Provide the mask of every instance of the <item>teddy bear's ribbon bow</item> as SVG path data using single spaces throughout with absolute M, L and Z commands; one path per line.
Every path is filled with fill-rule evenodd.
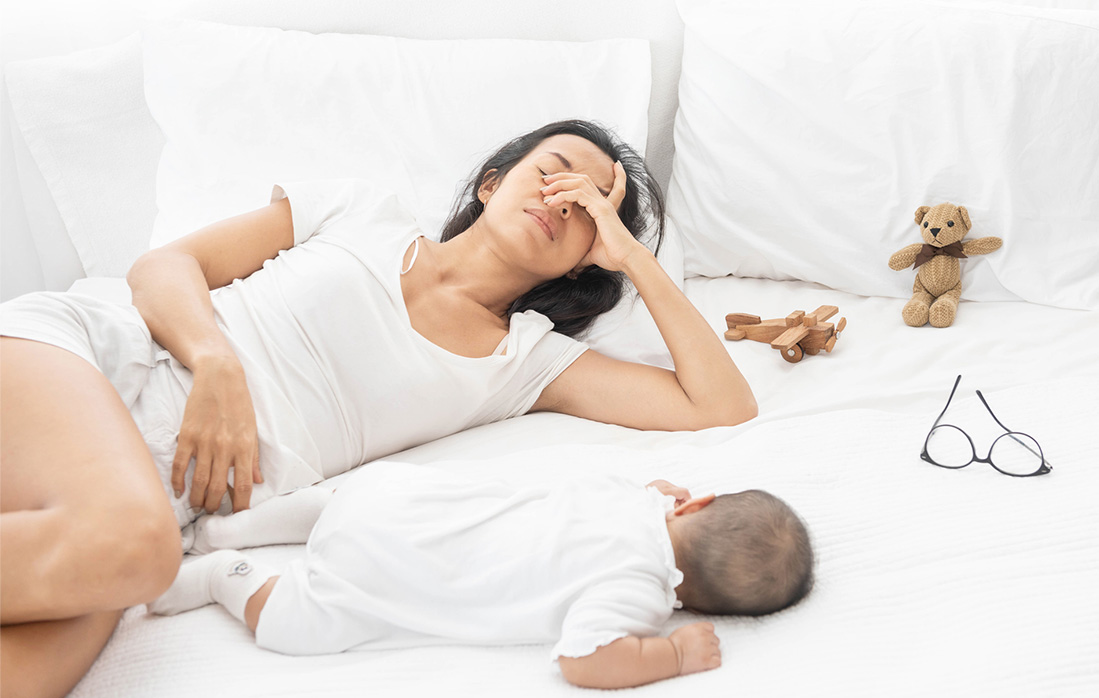
M 961 240 L 942 247 L 938 247 L 925 243 L 917 254 L 913 267 L 918 268 L 923 264 L 930 261 L 934 256 L 941 255 L 946 255 L 958 258 L 967 258 L 967 256 L 963 251 L 963 245 Z

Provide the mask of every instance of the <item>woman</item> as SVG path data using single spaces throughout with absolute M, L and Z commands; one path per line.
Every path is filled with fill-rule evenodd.
M 394 198 L 358 181 L 277 186 L 270 206 L 217 223 L 140 257 L 128 273 L 134 308 L 113 307 L 71 294 L 32 294 L 6 304 L 2 330 L 2 602 L 3 694 L 63 694 L 79 680 L 107 641 L 124 608 L 154 599 L 171 584 L 180 561 L 180 528 L 203 510 L 226 513 L 336 474 L 368 460 L 466 427 L 530 411 L 553 411 L 640 429 L 687 430 L 742 423 L 757 414 L 753 394 L 716 335 L 637 238 L 653 220 L 662 234 L 663 208 L 659 190 L 636 153 L 596 125 L 566 120 L 521 136 L 492 155 L 472 181 L 437 243 L 424 238 Z M 571 339 L 620 299 L 626 276 L 641 293 L 671 353 L 676 371 L 612 360 Z M 79 343 L 54 328 L 72 326 Z

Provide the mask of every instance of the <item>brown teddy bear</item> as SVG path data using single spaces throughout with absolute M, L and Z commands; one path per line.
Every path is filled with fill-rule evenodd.
M 1001 247 L 1003 239 L 996 237 L 985 237 L 961 243 L 972 226 L 966 207 L 943 202 L 933 207 L 921 206 L 915 211 L 915 221 L 919 227 L 925 244 L 915 244 L 907 246 L 891 256 L 889 266 L 894 270 L 901 270 L 911 265 L 917 269 L 912 298 L 903 306 L 902 317 L 908 326 L 921 327 L 928 322 L 935 327 L 946 327 L 951 325 L 955 318 L 961 292 L 960 258 L 991 253 Z

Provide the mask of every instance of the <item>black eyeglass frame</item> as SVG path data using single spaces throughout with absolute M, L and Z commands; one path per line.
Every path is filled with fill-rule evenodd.
M 1006 432 L 993 441 L 985 458 L 978 457 L 973 440 L 965 431 L 956 425 L 940 423 L 952 400 L 962 376 L 958 374 L 946 404 L 936 419 L 925 439 L 922 451 L 920 455 L 921 459 L 936 466 L 949 469 L 958 469 L 966 467 L 974 462 L 986 463 L 1002 474 L 1014 477 L 1029 477 L 1051 473 L 1052 467 L 1045 458 L 1040 444 L 1030 435 L 1007 428 L 994 414 L 980 390 L 975 391 L 985 408 L 1000 427 Z M 954 428 L 964 436 L 970 444 L 972 456 L 968 462 L 959 466 L 944 465 L 933 460 L 929 454 L 927 448 L 930 439 L 936 428 L 941 426 Z M 1024 474 L 1014 473 L 1003 470 L 995 465 L 991 460 L 991 456 L 996 444 L 1005 437 L 1010 437 L 1029 451 L 1041 459 L 1041 464 L 1035 472 Z M 1029 446 L 1013 435 L 1026 436 L 1039 448 L 1037 453 Z

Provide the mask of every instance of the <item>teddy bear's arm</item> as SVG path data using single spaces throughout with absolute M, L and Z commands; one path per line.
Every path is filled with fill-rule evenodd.
M 1001 238 L 993 236 L 989 236 L 967 241 L 963 243 L 963 252 L 968 256 L 988 254 L 1000 248 L 1003 242 Z
M 891 256 L 889 262 L 889 267 L 894 270 L 901 270 L 914 264 L 916 257 L 923 244 L 916 243 L 905 247 Z

